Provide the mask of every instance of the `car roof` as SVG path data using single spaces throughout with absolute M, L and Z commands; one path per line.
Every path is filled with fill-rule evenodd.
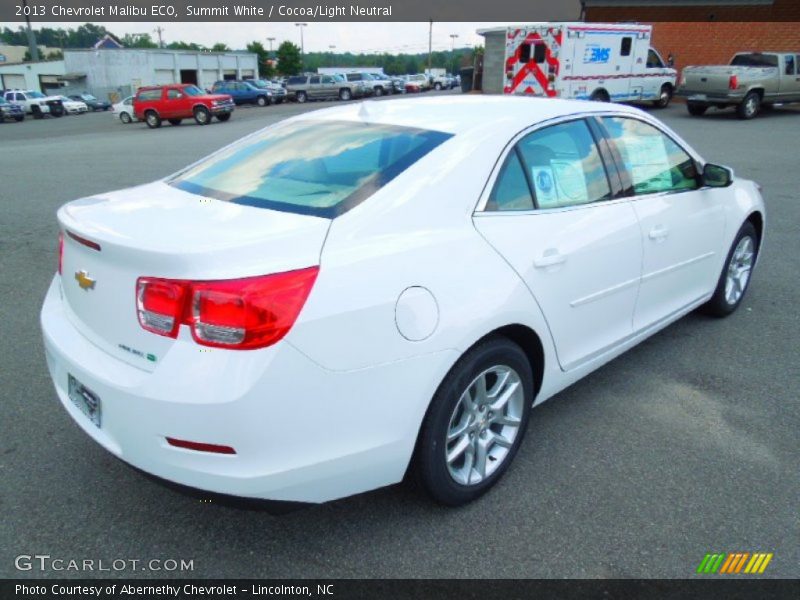
M 324 119 L 369 122 L 418 128 L 457 134 L 485 128 L 490 125 L 498 131 L 505 128 L 513 134 L 532 125 L 560 117 L 597 112 L 628 113 L 642 115 L 641 111 L 629 106 L 588 101 L 506 96 L 502 95 L 467 95 L 463 96 L 441 96 L 430 98 L 396 99 L 388 101 L 367 101 L 306 113 L 295 118 L 313 120 Z

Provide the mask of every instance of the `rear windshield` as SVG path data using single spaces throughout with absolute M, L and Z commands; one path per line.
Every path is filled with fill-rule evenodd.
M 754 54 L 742 54 L 736 55 L 732 60 L 730 65 L 734 66 L 771 67 L 778 67 L 778 59 L 777 55 L 753 53 Z
M 168 183 L 188 192 L 238 204 L 332 218 L 349 210 L 370 196 L 451 136 L 447 133 L 388 125 L 341 121 L 308 121 L 304 120 L 271 127 L 220 152 L 180 173 Z

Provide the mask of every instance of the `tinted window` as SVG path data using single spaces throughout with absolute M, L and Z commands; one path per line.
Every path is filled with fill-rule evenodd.
M 322 79 L 322 83 L 329 84 L 333 83 L 334 81 L 334 79 L 332 77 L 328 76 L 323 76 Z
M 604 165 L 593 137 L 586 123 L 582 120 L 559 124 L 536 131 L 521 140 L 518 145 L 521 157 L 533 187 L 537 207 L 544 209 L 578 205 L 610 199 L 611 193 Z
M 153 90 L 140 91 L 138 94 L 137 99 L 141 101 L 156 100 L 160 99 L 162 94 L 161 89 L 155 89 Z
M 774 67 L 778 66 L 778 55 L 768 55 L 757 53 L 752 53 L 750 54 L 742 54 L 735 56 L 731 62 L 731 65 L 736 66 Z
M 795 61 L 794 56 L 788 54 L 785 58 L 785 74 L 791 75 L 795 74 Z
M 320 77 L 318 76 L 314 76 L 316 77 L 311 77 L 309 81 L 309 84 L 319 84 L 320 82 Z
M 616 117 L 604 117 L 603 122 L 619 152 L 636 194 L 645 194 L 672 191 L 683 191 L 699 187 L 695 162 L 676 142 L 654 127 L 635 119 Z
M 546 61 L 546 48 L 545 44 L 536 44 L 534 47 L 534 61 L 540 64 Z
M 523 63 L 529 62 L 531 58 L 531 44 L 525 43 L 520 46 L 520 52 L 519 61 Z
M 632 42 L 632 37 L 623 37 L 621 43 L 621 48 L 620 52 L 621 56 L 628 56 L 631 54 Z
M 173 89 L 169 89 L 167 92 L 167 99 L 178 99 L 183 97 L 183 95 L 179 90 Z
M 307 77 L 294 76 L 296 77 L 290 77 L 287 84 L 290 85 L 298 85 L 305 84 L 307 79 L 305 78 Z
M 451 136 L 447 133 L 386 125 L 332 121 L 300 121 L 271 127 L 230 147 L 176 176 L 170 183 L 185 191 L 239 204 L 333 218 L 363 201 Z
M 516 150 L 512 150 L 506 159 L 486 207 L 490 211 L 501 211 L 530 210 L 534 208 L 532 195 L 521 163 Z
M 663 63 L 657 53 L 652 49 L 648 49 L 647 68 L 662 68 L 664 67 Z

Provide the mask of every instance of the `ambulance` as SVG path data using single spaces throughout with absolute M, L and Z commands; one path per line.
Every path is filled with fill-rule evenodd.
M 620 102 L 650 102 L 659 107 L 667 107 L 676 87 L 677 71 L 669 66 L 651 45 L 652 26 L 635 24 L 565 23 L 538 23 L 527 25 L 513 26 L 506 28 L 503 90 L 505 94 L 527 95 Z

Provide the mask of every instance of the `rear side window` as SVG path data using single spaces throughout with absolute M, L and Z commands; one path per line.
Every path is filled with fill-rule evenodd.
M 785 59 L 785 75 L 795 75 L 795 57 L 792 55 L 787 55 Z
M 155 89 L 153 90 L 147 90 L 139 92 L 137 99 L 141 101 L 157 100 L 161 98 L 162 93 L 161 89 Z
M 730 65 L 734 66 L 771 67 L 778 67 L 778 56 L 771 54 L 750 53 L 748 54 L 742 54 L 736 55 L 732 60 Z
M 534 206 L 530 188 L 523 167 L 516 150 L 512 150 L 506 159 L 486 206 L 486 211 L 507 211 L 532 210 Z
M 301 85 L 305 84 L 307 80 L 306 77 L 300 77 L 296 76 L 294 77 L 290 77 L 288 80 L 287 85 Z
M 442 132 L 378 124 L 338 121 L 318 121 L 304 120 L 271 127 L 230 147 L 174 177 L 169 184 L 185 191 L 239 204 L 331 218 L 338 216 L 365 200 L 432 150 L 452 136 Z
M 628 56 L 631 54 L 632 44 L 632 37 L 623 37 L 621 41 L 621 48 L 620 52 L 621 56 Z
M 320 82 L 320 77 L 318 76 L 314 76 L 316 77 L 311 77 L 309 81 L 309 84 L 319 84 Z
M 695 161 L 676 142 L 659 130 L 651 125 L 635 119 L 620 117 L 604 117 L 603 122 L 622 159 L 623 164 L 632 185 L 634 194 L 639 195 L 666 192 L 677 192 L 695 189 L 699 187 Z
M 537 207 L 541 209 L 557 208 L 584 204 L 611 199 L 611 192 L 604 164 L 593 137 L 585 121 L 576 120 L 535 131 L 521 140 L 518 145 L 519 153 L 532 186 Z

